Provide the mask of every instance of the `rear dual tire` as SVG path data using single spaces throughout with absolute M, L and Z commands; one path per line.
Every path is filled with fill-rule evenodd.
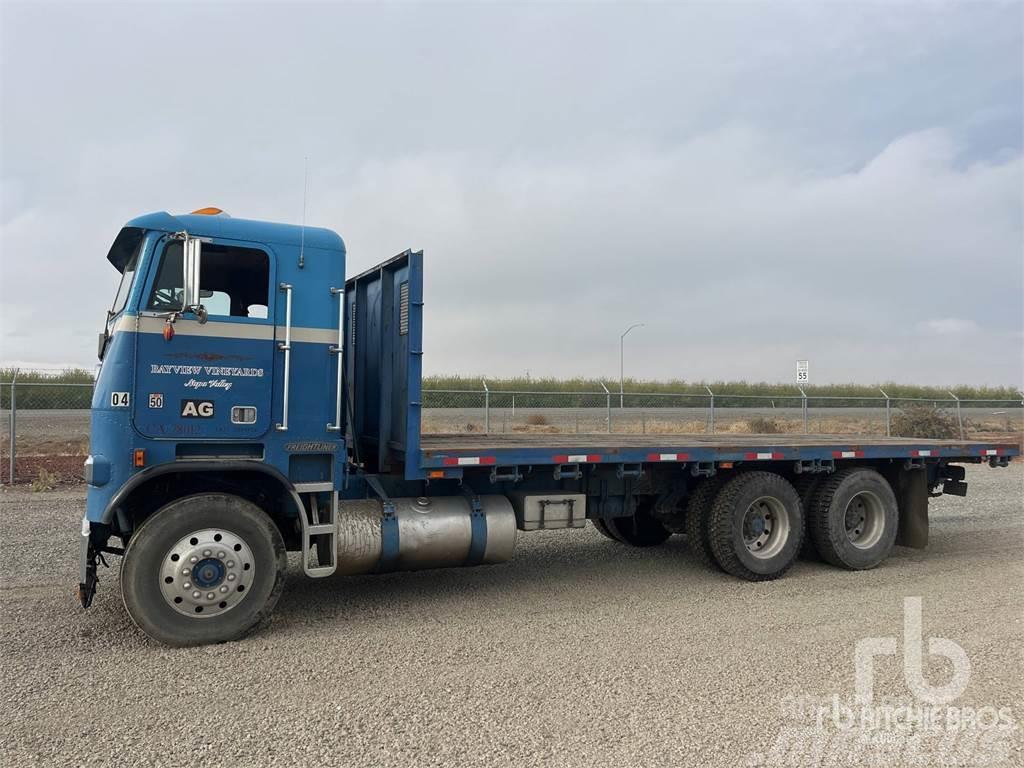
M 808 509 L 808 531 L 818 555 L 825 561 L 835 566 L 851 570 L 864 570 L 876 567 L 890 555 L 895 544 L 898 522 L 898 505 L 891 487 L 884 477 L 873 469 L 854 467 L 840 470 L 819 482 Z
M 626 545 L 641 548 L 656 546 L 665 542 L 673 533 L 644 509 L 638 508 L 634 516 L 592 519 L 592 523 L 601 534 L 610 539 Z
M 699 484 L 690 496 L 686 510 L 684 526 L 689 547 L 706 567 L 716 570 L 721 570 L 710 547 L 709 532 L 712 507 L 717 496 L 724 483 L 724 478 L 719 476 L 706 479 Z
M 770 472 L 753 471 L 741 474 L 728 481 L 717 495 L 710 510 L 707 541 L 715 561 L 724 572 L 749 581 L 764 581 L 779 578 L 789 570 L 799 553 L 804 531 L 803 515 L 799 494 L 785 478 Z

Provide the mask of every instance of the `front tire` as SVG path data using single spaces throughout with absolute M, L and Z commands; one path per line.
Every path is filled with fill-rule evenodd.
M 762 581 L 779 578 L 791 567 L 799 552 L 804 529 L 800 499 L 792 485 L 781 476 L 770 472 L 756 471 L 741 474 L 728 482 L 715 499 L 710 516 L 709 540 L 714 557 L 724 571 L 745 580 Z
M 267 514 L 250 502 L 229 494 L 209 493 L 185 497 L 168 503 L 146 520 L 130 539 L 121 569 L 122 595 L 126 609 L 137 626 L 153 639 L 170 646 L 190 646 L 224 642 L 241 638 L 268 619 L 283 590 L 287 558 L 282 536 Z

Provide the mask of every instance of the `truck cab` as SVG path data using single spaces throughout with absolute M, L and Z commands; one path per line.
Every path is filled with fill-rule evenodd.
M 82 600 L 87 604 L 95 587 L 95 561 L 108 547 L 107 536 L 120 536 L 124 542 L 153 511 L 184 493 L 230 493 L 276 511 L 278 528 L 286 544 L 294 544 L 299 510 L 293 502 L 296 488 L 341 488 L 347 468 L 346 443 L 341 423 L 342 332 L 346 253 L 341 237 L 327 229 L 234 219 L 215 209 L 203 209 L 187 215 L 151 214 L 128 221 L 117 236 L 106 258 L 120 273 L 120 282 L 99 341 L 100 366 L 92 406 L 91 444 L 84 471 L 88 487 L 83 543 Z

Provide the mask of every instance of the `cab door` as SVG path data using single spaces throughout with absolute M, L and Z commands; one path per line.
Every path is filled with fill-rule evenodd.
M 272 382 L 275 359 L 274 293 L 271 289 L 276 270 L 274 254 L 266 245 L 208 238 L 202 238 L 199 274 L 199 306 L 182 313 L 184 270 L 183 240 L 169 235 L 158 242 L 140 309 L 136 346 L 136 401 L 132 407 L 134 426 L 145 437 L 181 440 L 249 441 L 262 437 L 271 427 Z

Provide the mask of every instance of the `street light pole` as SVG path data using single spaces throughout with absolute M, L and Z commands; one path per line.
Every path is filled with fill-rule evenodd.
M 620 339 L 620 409 L 624 408 L 624 339 L 629 332 L 635 328 L 642 327 L 646 324 L 642 323 L 638 323 L 630 326 L 621 334 Z

